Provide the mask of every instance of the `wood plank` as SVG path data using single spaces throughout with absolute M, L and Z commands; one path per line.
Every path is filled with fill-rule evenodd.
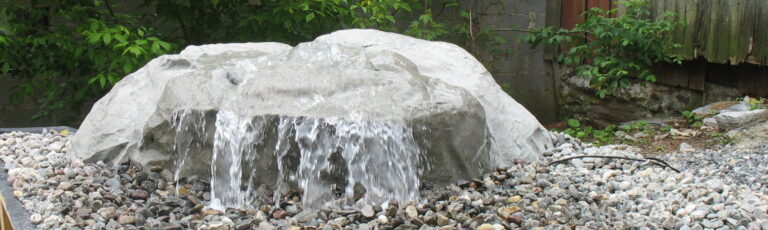
M 684 87 L 688 87 L 689 83 L 689 78 L 687 69 L 683 68 L 677 64 L 665 63 L 661 63 L 656 66 L 654 73 L 655 72 L 657 75 L 658 84 L 659 83 L 672 86 Z
M 705 87 L 706 77 L 706 69 L 707 63 L 701 60 L 686 62 L 685 65 L 688 72 L 689 73 L 688 88 L 696 90 L 703 91 Z
M 744 63 L 749 55 L 750 49 L 750 41 L 754 36 L 754 21 L 756 12 L 752 10 L 756 5 L 756 1 L 752 0 L 737 0 L 738 4 L 738 9 L 734 10 L 739 14 L 735 16 L 735 20 L 737 20 L 734 30 L 731 36 L 732 38 L 730 60 L 732 64 Z
M 547 0 L 545 26 L 550 27 L 554 27 L 556 28 L 561 26 L 562 9 L 561 8 L 562 0 Z M 556 46 L 544 46 L 544 60 L 554 60 L 558 54 L 559 46 L 555 45 Z
M 562 3 L 562 9 L 561 7 L 562 13 L 561 22 L 562 28 L 568 29 L 572 29 L 575 25 L 576 23 L 576 19 L 577 13 L 576 15 L 575 10 L 576 0 L 563 0 Z
M 758 0 L 755 9 L 754 9 L 756 13 L 754 34 L 752 46 L 752 55 L 756 62 L 764 65 L 768 65 L 768 12 L 768 1 L 762 1 Z
M 598 2 L 600 1 L 598 0 L 586 0 L 587 4 L 586 9 L 590 9 L 592 8 L 599 7 Z
M 728 15 L 725 17 L 729 19 L 725 22 L 729 29 L 728 33 L 729 39 L 721 42 L 721 50 L 720 57 L 724 60 L 733 65 L 735 65 L 746 59 L 746 49 L 742 50 L 741 48 L 741 44 L 745 44 L 743 41 L 751 36 L 740 34 L 742 27 L 746 25 L 741 21 L 743 12 L 742 10 L 745 9 L 744 0 L 730 0 L 732 1 L 727 1 L 729 5 L 723 9 Z
M 682 29 L 684 36 L 677 42 L 682 45 L 679 55 L 684 58 L 688 60 L 692 60 L 698 58 L 697 51 L 698 48 L 701 44 L 697 39 L 700 28 L 700 9 L 699 5 L 701 0 L 691 0 L 687 2 L 685 10 L 685 17 L 681 19 L 685 21 L 686 25 L 684 29 Z
M 653 17 L 658 19 L 663 16 L 666 10 L 677 12 L 679 19 L 687 22 L 687 27 L 674 31 L 671 35 L 671 40 L 683 46 L 673 52 L 687 60 L 692 60 L 702 56 L 714 63 L 725 63 L 736 64 L 747 62 L 768 65 L 768 1 L 764 0 L 656 0 L 648 2 Z M 599 4 L 604 4 L 599 0 L 594 0 Z
M 716 33 L 714 31 L 718 31 L 721 18 L 722 11 L 718 10 L 722 8 L 722 1 L 717 1 L 710 4 L 711 6 L 705 14 L 709 16 L 707 21 L 705 22 L 708 29 L 708 31 L 712 31 L 714 32 L 705 34 L 707 43 L 703 51 L 704 57 L 711 62 L 716 63 L 722 63 L 717 60 L 718 48 L 718 44 L 720 36 Z
M 583 14 L 585 13 L 588 8 L 586 8 L 586 4 L 587 4 L 586 0 L 574 0 L 574 15 L 576 16 L 575 19 L 575 24 L 577 24 L 583 22 L 584 20 Z
M 598 0 L 598 7 L 605 10 L 610 10 L 611 8 L 610 0 Z

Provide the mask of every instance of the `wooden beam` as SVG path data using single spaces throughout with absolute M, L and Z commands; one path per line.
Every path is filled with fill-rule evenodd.
M 561 9 L 562 0 L 547 0 L 545 26 L 559 28 L 561 25 L 562 7 Z M 549 46 L 544 48 L 544 60 L 554 60 L 558 54 L 559 46 Z

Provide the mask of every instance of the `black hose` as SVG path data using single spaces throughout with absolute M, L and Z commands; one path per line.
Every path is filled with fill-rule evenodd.
M 668 168 L 680 174 L 680 171 L 670 165 L 666 162 L 658 158 L 653 157 L 639 158 L 635 158 L 616 156 L 612 156 L 590 155 L 584 155 L 582 156 L 578 156 L 570 157 L 554 161 L 547 165 L 550 166 L 558 164 L 569 161 L 574 159 L 585 158 L 592 158 L 613 159 L 617 159 L 634 161 L 647 162 L 659 166 L 663 168 Z

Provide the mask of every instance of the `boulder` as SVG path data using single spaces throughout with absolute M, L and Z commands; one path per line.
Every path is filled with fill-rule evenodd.
M 758 122 L 762 122 L 768 120 L 768 109 L 756 109 L 758 110 L 744 111 L 732 111 L 722 112 L 714 117 L 719 128 L 726 130 L 731 130 L 749 126 L 750 125 Z
M 212 204 L 224 206 L 244 205 L 252 199 L 248 194 L 261 184 L 277 190 L 292 186 L 304 190 L 304 204 L 333 200 L 332 187 L 342 188 L 348 198 L 362 194 L 372 201 L 415 199 L 422 180 L 439 185 L 479 176 L 496 168 L 510 166 L 517 159 L 533 161 L 552 146 L 548 133 L 528 111 L 505 93 L 482 64 L 460 47 L 448 43 L 427 41 L 375 30 L 343 30 L 319 37 L 314 41 L 293 46 L 277 43 L 218 44 L 186 47 L 179 55 L 165 55 L 150 61 L 147 65 L 118 82 L 110 92 L 96 103 L 72 139 L 72 149 L 76 156 L 87 161 L 118 162 L 127 158 L 148 165 L 159 165 L 175 171 L 175 180 L 194 174 L 211 180 Z

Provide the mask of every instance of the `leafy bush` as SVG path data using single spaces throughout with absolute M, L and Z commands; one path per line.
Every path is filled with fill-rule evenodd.
M 102 94 L 122 76 L 133 71 L 155 56 L 172 51 L 177 46 L 157 38 L 161 35 L 154 30 L 141 27 L 137 16 L 122 14 L 116 14 L 104 8 L 101 1 L 60 1 L 56 4 L 21 3 L 5 0 L 0 3 L 0 58 L 3 62 L 0 73 L 21 79 L 21 83 L 13 88 L 10 100 L 16 104 L 24 97 L 39 98 L 40 111 L 34 118 L 49 115 L 51 111 L 62 109 L 79 111 L 83 103 L 88 99 Z
M 690 111 L 683 111 L 681 113 L 686 121 L 687 124 L 692 127 L 699 127 L 703 126 L 703 122 L 702 121 L 704 117 L 701 116 L 701 115 L 694 113 Z
M 681 63 L 681 59 L 671 54 L 672 50 L 681 46 L 671 42 L 669 34 L 675 29 L 685 25 L 683 21 L 674 21 L 675 13 L 667 11 L 663 17 L 657 20 L 651 19 L 651 15 L 647 7 L 647 0 L 629 0 L 618 2 L 626 7 L 626 12 L 616 18 L 610 16 L 619 14 L 618 9 L 606 10 L 595 8 L 590 9 L 583 14 L 584 21 L 578 24 L 572 29 L 566 29 L 550 27 L 534 29 L 524 40 L 535 45 L 542 44 L 551 46 L 562 45 L 569 48 L 557 57 L 557 61 L 575 68 L 575 74 L 589 79 L 592 88 L 596 89 L 598 97 L 603 98 L 617 88 L 626 87 L 630 84 L 630 75 L 647 81 L 656 82 L 656 76 L 649 70 L 655 63 L 666 62 Z
M 578 120 L 574 119 L 569 119 L 565 121 L 569 127 L 562 132 L 572 136 L 581 139 L 593 139 L 600 143 L 606 143 L 613 142 L 615 136 L 614 133 L 616 130 L 616 126 L 610 125 L 602 129 L 596 129 L 590 126 L 583 126 Z
M 53 111 L 64 109 L 78 113 L 85 103 L 101 96 L 124 76 L 140 67 L 153 58 L 166 53 L 176 52 L 181 47 L 194 44 L 236 42 L 274 41 L 295 44 L 335 30 L 347 28 L 371 28 L 399 32 L 426 39 L 442 39 L 469 46 L 480 44 L 499 44 L 505 41 L 486 28 L 474 26 L 469 13 L 457 7 L 457 0 L 448 0 L 435 3 L 430 0 L 237 0 L 230 1 L 212 0 L 144 0 L 136 10 L 125 6 L 132 1 L 103 0 L 22 1 L 0 0 L 0 61 L 0 74 L 20 79 L 22 83 L 14 87 L 10 100 L 17 103 L 24 98 L 38 98 L 39 112 L 34 118 L 51 115 Z M 465 21 L 449 24 L 434 19 L 447 10 L 466 17 Z M 433 14 L 432 5 L 438 5 L 437 15 Z

